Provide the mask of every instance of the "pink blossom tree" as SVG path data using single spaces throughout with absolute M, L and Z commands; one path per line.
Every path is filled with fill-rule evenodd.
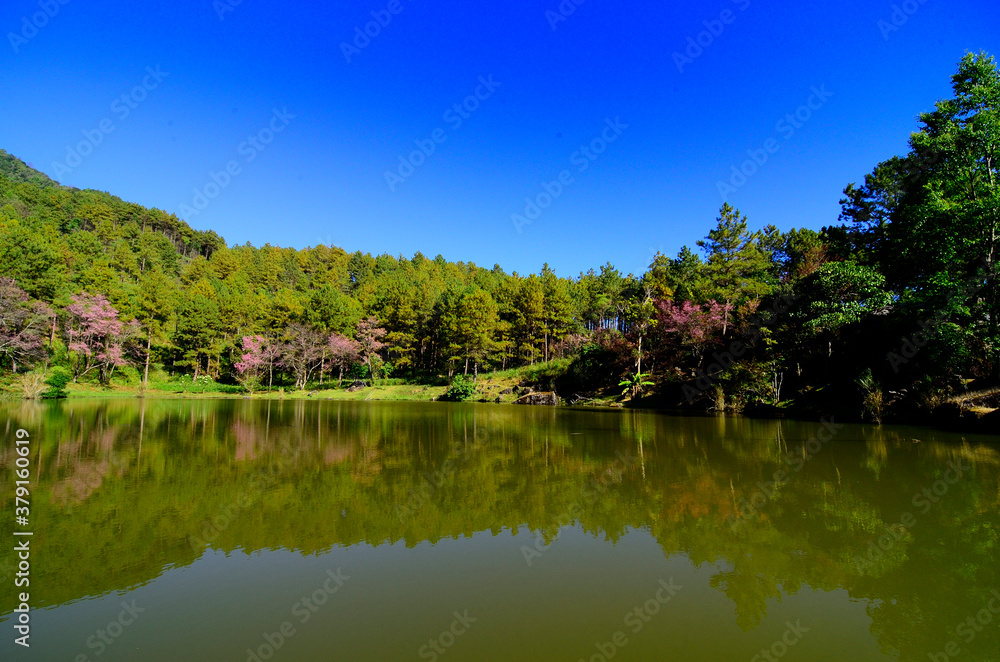
M 358 322 L 356 337 L 359 347 L 359 355 L 368 367 L 370 375 L 374 383 L 376 377 L 373 366 L 373 359 L 378 356 L 378 352 L 386 345 L 380 340 L 388 334 L 385 329 L 380 327 L 377 318 L 369 317 Z
M 321 367 L 324 358 L 325 344 L 320 333 L 305 325 L 294 321 L 286 328 L 285 341 L 282 346 L 280 364 L 292 371 L 295 377 L 295 388 L 300 390 L 304 388 L 315 371 Z
M 127 324 L 120 320 L 119 313 L 102 294 L 90 295 L 85 292 L 71 297 L 72 303 L 65 309 L 70 316 L 68 329 L 69 349 L 78 356 L 74 372 L 74 382 L 91 370 L 98 369 L 101 384 L 107 384 L 116 368 L 128 363 L 126 355 L 126 344 L 138 334 L 138 323 L 134 321 Z
M 331 364 L 339 369 L 338 380 L 338 387 L 342 385 L 342 381 L 344 369 L 360 360 L 360 346 L 358 342 L 340 334 L 334 333 L 328 338 L 328 348 L 331 358 Z
M 705 351 L 708 346 L 721 341 L 719 334 L 723 329 L 732 306 L 728 304 L 720 304 L 713 300 L 701 307 L 687 300 L 681 304 L 676 304 L 668 300 L 656 300 L 657 315 L 661 331 L 668 336 L 675 336 L 681 346 L 689 348 L 696 362 L 700 366 Z
M 20 288 L 13 279 L 0 278 L 0 361 L 4 358 L 10 361 L 13 372 L 17 372 L 19 366 L 41 358 L 44 354 L 43 343 L 47 321 L 53 317 L 52 309 L 41 301 L 32 301 L 26 292 Z
M 242 342 L 243 353 L 240 360 L 234 364 L 236 371 L 236 379 L 251 395 L 260 386 L 261 378 L 264 369 L 269 367 L 272 362 L 268 357 L 267 348 L 268 342 L 263 336 L 243 336 Z

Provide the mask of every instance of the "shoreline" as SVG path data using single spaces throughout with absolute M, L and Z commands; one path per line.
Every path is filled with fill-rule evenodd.
M 66 400 L 212 400 L 291 401 L 398 402 L 450 402 L 440 399 L 449 387 L 414 384 L 396 384 L 363 388 L 352 392 L 342 388 L 319 389 L 279 392 L 258 392 L 251 395 L 233 392 L 211 391 L 197 392 L 150 389 L 143 392 L 133 387 L 96 387 L 88 384 L 72 386 Z M 984 413 L 949 408 L 945 410 L 927 411 L 908 419 L 889 418 L 879 425 L 842 411 L 825 412 L 827 416 L 843 422 L 874 425 L 927 427 L 947 431 L 1000 436 L 1000 410 Z M 556 407 L 595 410 L 630 410 L 656 412 L 676 416 L 719 416 L 717 412 L 684 409 L 654 404 L 647 397 L 618 402 L 614 395 L 592 399 L 585 403 L 569 404 L 562 398 Z M 739 412 L 724 412 L 723 416 L 762 420 L 784 419 L 814 423 L 822 418 L 822 414 L 803 408 L 782 409 L 759 407 L 752 410 Z M 519 396 L 515 393 L 501 393 L 506 387 L 505 383 L 486 383 L 486 392 L 464 403 L 512 405 Z M 5 393 L 0 402 L 23 402 L 28 400 Z M 521 405 L 533 407 L 542 407 L 554 405 Z M 47 400 L 33 399 L 40 403 Z

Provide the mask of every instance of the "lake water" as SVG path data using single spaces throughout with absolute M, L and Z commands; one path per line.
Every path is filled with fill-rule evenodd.
M 0 456 L 1 554 L 0 656 L 3 660 L 288 661 L 699 660 L 1000 660 L 1000 466 L 997 439 L 923 429 L 720 418 L 681 418 L 654 413 L 470 404 L 282 401 L 110 400 L 0 404 L 4 441 Z M 31 454 L 30 650 L 15 644 L 15 560 L 14 479 L 16 429 L 28 430 Z

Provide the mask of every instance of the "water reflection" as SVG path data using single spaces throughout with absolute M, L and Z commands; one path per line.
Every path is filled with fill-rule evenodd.
M 956 623 L 978 611 L 1000 583 L 1000 455 L 988 439 L 914 428 L 878 428 L 724 418 L 678 418 L 641 412 L 601 412 L 467 405 L 254 401 L 111 401 L 49 404 L 16 403 L 0 407 L 8 440 L 19 426 L 32 431 L 38 482 L 33 488 L 35 543 L 43 559 L 32 575 L 36 607 L 51 607 L 144 585 L 173 568 L 187 567 L 206 554 L 288 550 L 307 557 L 357 545 L 410 549 L 485 533 L 491 538 L 516 536 L 513 564 L 553 572 L 545 557 L 554 544 L 573 548 L 576 533 L 611 546 L 641 533 L 650 536 L 666 559 L 682 558 L 711 572 L 709 586 L 727 600 L 742 632 L 758 629 L 776 603 L 807 588 L 865 601 L 870 631 L 885 654 L 918 660 L 956 638 Z M 992 659 L 1000 645 L 996 624 L 962 645 L 966 659 Z M 5 445 L 0 460 L 6 482 L 14 459 L 13 445 Z M 12 489 L 5 483 L 0 504 L 12 509 Z M 0 531 L 9 541 L 12 525 L 5 520 Z

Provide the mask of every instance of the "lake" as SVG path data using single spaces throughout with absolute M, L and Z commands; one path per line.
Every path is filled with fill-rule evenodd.
M 1000 455 L 995 437 L 962 435 L 923 428 L 664 415 L 659 413 L 473 404 L 215 400 L 76 400 L 57 403 L 0 403 L 4 555 L 0 556 L 2 659 L 178 661 L 586 660 L 969 660 L 1000 660 Z M 15 644 L 14 546 L 26 538 L 15 536 L 15 435 L 26 429 L 30 443 L 30 589 L 30 619 L 30 650 Z

